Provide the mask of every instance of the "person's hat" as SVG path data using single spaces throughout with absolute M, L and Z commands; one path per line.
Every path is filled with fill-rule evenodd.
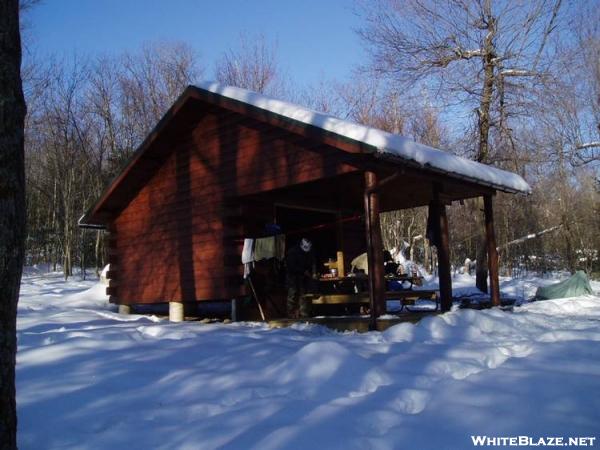
M 312 245 L 311 241 L 305 238 L 304 237 L 301 241 L 300 246 L 303 251 L 308 252 L 311 250 L 312 246 Z

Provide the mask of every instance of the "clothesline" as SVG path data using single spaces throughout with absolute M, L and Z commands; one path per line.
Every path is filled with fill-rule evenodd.
M 315 225 L 304 228 L 289 231 L 285 234 L 290 235 L 305 233 L 308 231 L 313 231 L 319 229 L 327 228 L 335 226 L 339 224 L 359 220 L 365 216 L 361 215 L 356 215 L 349 217 L 340 219 L 334 222 L 330 222 L 322 224 Z

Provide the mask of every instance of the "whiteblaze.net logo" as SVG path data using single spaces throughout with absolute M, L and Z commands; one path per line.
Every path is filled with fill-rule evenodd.
M 474 447 L 481 447 L 497 446 L 535 447 L 595 447 L 596 437 L 540 437 L 536 438 L 528 436 L 470 436 Z

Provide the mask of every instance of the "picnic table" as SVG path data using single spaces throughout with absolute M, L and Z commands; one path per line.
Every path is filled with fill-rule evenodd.
M 313 305 L 359 305 L 366 306 L 370 304 L 370 300 L 368 292 L 368 277 L 364 276 L 347 276 L 343 277 L 324 277 L 319 280 L 318 293 L 311 294 L 311 300 Z M 436 310 L 438 306 L 438 291 L 434 290 L 429 290 L 413 289 L 414 285 L 421 284 L 422 278 L 411 275 L 396 275 L 385 277 L 388 285 L 395 283 L 396 290 L 387 289 L 385 294 L 387 300 L 395 300 L 399 301 L 401 306 L 400 311 L 402 311 L 405 307 L 414 305 L 418 299 L 426 299 L 436 301 Z M 403 282 L 407 282 L 411 285 L 405 288 L 397 289 L 398 285 L 402 286 Z

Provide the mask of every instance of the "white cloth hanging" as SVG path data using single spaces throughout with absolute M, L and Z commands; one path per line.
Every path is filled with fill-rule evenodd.
M 244 243 L 241 260 L 244 265 L 244 279 L 247 278 L 254 264 L 254 239 L 244 239 Z
M 244 243 L 241 260 L 243 264 L 246 264 L 254 261 L 254 254 L 253 250 L 254 244 L 254 239 L 250 239 L 246 238 L 248 239 L 244 239 Z

